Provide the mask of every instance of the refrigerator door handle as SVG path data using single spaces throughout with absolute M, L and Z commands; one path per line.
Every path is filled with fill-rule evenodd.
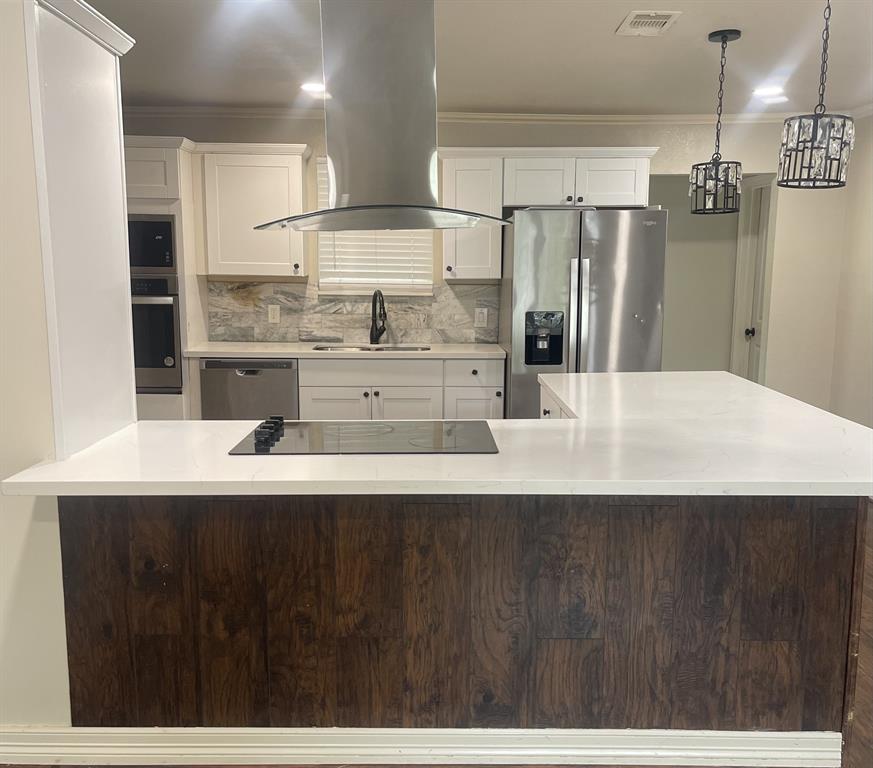
M 578 324 L 579 328 L 578 335 L 578 354 L 576 368 L 576 372 L 587 372 L 588 362 L 589 332 L 590 302 L 590 258 L 584 256 L 581 260 L 581 275 L 578 308 L 579 319 Z
M 568 373 L 577 373 L 579 360 L 578 354 L 579 306 L 579 266 L 580 260 L 579 256 L 575 256 L 570 259 L 570 286 L 568 324 L 568 341 L 566 368 Z

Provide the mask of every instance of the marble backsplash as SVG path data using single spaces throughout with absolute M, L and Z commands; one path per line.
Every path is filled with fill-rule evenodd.
M 371 301 L 370 296 L 320 296 L 316 285 L 309 283 L 286 283 L 210 281 L 208 293 L 208 332 L 210 341 L 344 342 L 349 343 L 366 343 L 369 336 Z M 386 296 L 387 332 L 381 341 L 387 343 L 494 343 L 497 339 L 499 285 L 465 285 L 442 283 L 434 286 L 434 296 Z M 487 327 L 474 329 L 474 311 L 477 307 L 488 309 Z M 272 305 L 280 306 L 280 323 L 268 323 L 268 309 Z

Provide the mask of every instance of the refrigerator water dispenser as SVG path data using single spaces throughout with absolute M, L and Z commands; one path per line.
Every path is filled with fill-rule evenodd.
M 563 359 L 564 311 L 530 311 L 525 313 L 525 365 L 563 365 Z

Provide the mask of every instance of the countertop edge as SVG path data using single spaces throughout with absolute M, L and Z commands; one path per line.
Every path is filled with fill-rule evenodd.
M 873 484 L 853 481 L 816 483 L 765 481 L 732 482 L 728 481 L 690 482 L 622 481 L 508 481 L 478 482 L 445 480 L 434 483 L 369 481 L 334 482 L 328 485 L 320 481 L 296 481 L 289 483 L 265 481 L 247 482 L 199 482 L 195 481 L 119 482 L 112 481 L 50 482 L 16 481 L 11 479 L 0 482 L 0 489 L 5 496 L 201 496 L 406 495 L 438 496 L 461 495 L 566 495 L 593 496 L 755 496 L 778 497 L 783 496 L 868 498 L 873 497 Z
M 473 344 L 474 349 L 447 349 L 439 345 L 432 345 L 433 349 L 424 351 L 392 352 L 346 351 L 321 351 L 310 348 L 297 349 L 253 350 L 221 346 L 214 348 L 194 346 L 183 351 L 183 357 L 187 359 L 222 358 L 257 359 L 287 358 L 292 359 L 387 359 L 391 360 L 434 359 L 440 360 L 457 359 L 495 359 L 504 360 L 506 356 L 505 350 L 497 344 L 487 344 L 479 345 Z

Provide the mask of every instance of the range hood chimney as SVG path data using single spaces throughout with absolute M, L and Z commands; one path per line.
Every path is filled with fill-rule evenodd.
M 256 229 L 290 228 L 307 231 L 406 229 L 447 229 L 506 224 L 504 220 L 479 213 L 438 207 L 434 0 L 320 0 L 325 94 L 325 123 L 330 189 L 330 208 L 288 217 L 260 225 Z

